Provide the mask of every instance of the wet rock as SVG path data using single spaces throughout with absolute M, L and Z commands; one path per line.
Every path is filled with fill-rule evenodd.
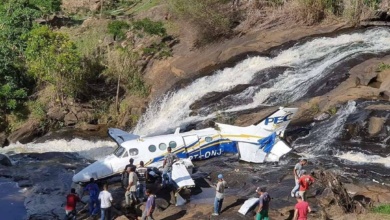
M 39 122 L 37 121 L 29 121 L 24 124 L 18 129 L 10 134 L 8 137 L 9 142 L 11 143 L 15 143 L 19 141 L 19 142 L 24 144 L 30 142 L 40 133 L 39 126 Z
M 371 117 L 369 120 L 369 122 L 368 131 L 370 135 L 375 135 L 379 133 L 382 129 L 385 122 L 385 119 L 383 118 L 375 117 Z
M 18 182 L 18 186 L 22 188 L 26 187 L 30 187 L 34 185 L 33 184 L 30 180 L 23 180 Z
M 327 119 L 330 118 L 330 114 L 323 112 L 325 113 L 323 113 L 319 115 L 314 118 L 315 121 L 322 121 Z
M 12 162 L 11 161 L 6 155 L 0 154 L 0 165 L 7 166 L 12 166 Z

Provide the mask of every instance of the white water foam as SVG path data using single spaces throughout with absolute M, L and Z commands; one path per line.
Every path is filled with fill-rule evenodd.
M 365 31 L 361 33 L 347 34 L 332 38 L 318 38 L 300 45 L 295 46 L 282 52 L 277 56 L 273 58 L 263 57 L 258 56 L 249 58 L 239 63 L 234 67 L 216 71 L 213 75 L 200 78 L 196 80 L 191 84 L 175 92 L 169 93 L 151 104 L 135 128 L 134 133 L 142 135 L 161 134 L 180 126 L 214 117 L 218 114 L 218 111 L 230 112 L 254 108 L 263 104 L 274 104 L 289 103 L 296 100 L 305 95 L 310 86 L 328 74 L 332 66 L 344 60 L 349 59 L 359 54 L 368 53 L 377 53 L 390 50 L 390 30 L 378 28 Z M 285 66 L 290 68 L 274 80 L 275 82 L 271 88 L 257 88 L 257 92 L 251 91 L 245 91 L 237 96 L 250 95 L 252 98 L 252 102 L 242 105 L 231 106 L 227 109 L 222 109 L 213 111 L 204 115 L 200 115 L 190 116 L 191 110 L 190 105 L 208 93 L 228 91 L 240 84 L 249 84 L 254 77 L 260 72 L 266 69 L 280 66 Z M 277 98 L 271 103 L 265 103 L 266 100 L 271 97 Z
M 359 152 L 356 152 L 350 151 L 349 152 L 341 153 L 337 154 L 336 157 L 341 159 L 350 161 L 351 162 L 362 164 L 369 163 L 382 164 L 385 166 L 390 168 L 390 157 L 383 157 L 376 155 L 367 155 L 363 153 Z
M 22 153 L 35 153 L 58 152 L 74 152 L 87 159 L 91 159 L 96 160 L 104 158 L 108 154 L 112 153 L 117 143 L 110 141 L 98 141 L 94 142 L 80 139 L 77 138 L 69 141 L 63 139 L 57 140 L 50 140 L 43 143 L 30 143 L 24 144 L 16 143 L 11 145 L 4 148 L 0 148 L 0 153 L 4 153 L 10 155 Z
M 334 117 L 326 121 L 320 122 L 316 129 L 310 131 L 310 132 L 307 136 L 299 138 L 293 143 L 293 148 L 302 148 L 307 149 L 304 153 L 318 156 L 322 153 L 326 153 L 330 148 L 331 150 L 331 145 L 335 139 L 335 138 L 339 136 L 343 128 L 343 126 L 349 115 L 353 113 L 356 109 L 356 101 L 349 101 L 345 106 L 338 111 Z

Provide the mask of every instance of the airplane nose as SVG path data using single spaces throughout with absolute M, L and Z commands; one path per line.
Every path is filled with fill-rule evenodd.
M 107 161 L 96 161 L 79 172 L 73 176 L 72 181 L 76 183 L 79 182 L 86 182 L 90 181 L 90 178 L 94 178 L 96 180 L 106 177 L 112 174 L 113 172 L 111 166 L 111 164 Z

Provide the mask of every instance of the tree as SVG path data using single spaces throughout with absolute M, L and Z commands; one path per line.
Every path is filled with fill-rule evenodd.
M 25 42 L 22 37 L 22 36 L 30 31 L 33 25 L 34 19 L 40 16 L 40 11 L 37 9 L 26 0 L 0 0 L 0 83 L 0 106 L 2 113 L 9 113 L 17 109 L 24 103 L 28 93 L 34 84 L 25 73 L 25 65 L 23 53 L 25 46 Z
M 35 27 L 29 34 L 27 42 L 26 55 L 27 64 L 29 73 L 37 80 L 40 85 L 45 84 L 50 84 L 55 86 L 57 98 L 60 98 L 62 102 L 65 95 L 75 96 L 81 87 L 84 79 L 81 69 L 81 58 L 77 51 L 75 44 L 64 34 L 54 32 L 46 26 Z
M 144 96 L 148 94 L 148 88 L 143 81 L 140 74 L 139 69 L 136 63 L 138 60 L 138 55 L 135 53 L 130 51 L 125 48 L 118 48 L 114 50 L 109 50 L 107 56 L 107 63 L 105 64 L 107 68 L 102 74 L 109 80 L 114 80 L 117 82 L 116 103 L 116 110 L 119 111 L 119 92 L 121 87 L 124 87 L 128 93 L 132 93 L 137 95 Z

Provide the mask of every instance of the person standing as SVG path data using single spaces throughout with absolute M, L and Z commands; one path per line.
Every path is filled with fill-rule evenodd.
M 134 163 L 134 159 L 132 158 L 129 159 L 129 164 L 125 166 L 125 168 L 122 174 L 122 186 L 125 190 L 127 188 L 128 184 L 128 175 L 131 167 L 137 167 L 132 163 Z
M 270 201 L 271 201 L 271 198 L 267 192 L 265 187 L 263 187 L 261 188 L 256 190 L 256 192 L 260 195 L 259 200 L 259 205 L 256 214 L 256 220 L 269 220 L 268 214 Z
M 65 209 L 66 215 L 64 219 L 67 220 L 70 218 L 75 219 L 77 214 L 76 208 L 77 202 L 81 202 L 80 198 L 79 197 L 76 193 L 74 188 L 71 188 L 71 193 L 67 195 L 66 200 L 66 205 Z
M 91 177 L 90 182 L 84 189 L 84 192 L 83 191 L 83 195 L 86 190 L 87 191 L 89 192 L 89 214 L 92 215 L 97 215 L 97 214 L 99 211 L 99 199 L 98 201 L 99 191 L 100 191 L 98 186 L 95 182 L 93 177 L 92 179 Z
M 214 202 L 214 213 L 211 215 L 216 216 L 218 216 L 221 212 L 221 210 L 224 198 L 224 191 L 227 185 L 226 181 L 223 179 L 223 175 L 221 174 L 219 174 L 218 177 L 218 182 L 216 188 L 216 194 Z
M 151 191 L 150 189 L 146 189 L 145 193 L 148 198 L 145 207 L 145 209 L 142 214 L 142 220 L 153 220 L 153 214 L 155 207 L 155 195 L 151 193 Z
M 301 172 L 302 174 L 298 181 L 300 186 L 299 191 L 300 192 L 298 192 L 301 197 L 303 201 L 307 201 L 306 193 L 312 183 L 314 183 L 314 178 L 307 174 L 306 170 L 302 170 Z
M 111 207 L 113 199 L 111 194 L 112 193 L 108 192 L 108 185 L 106 184 L 104 184 L 103 189 L 104 190 L 100 192 L 98 199 L 100 200 L 101 216 L 101 220 L 106 220 L 104 219 L 111 220 Z
M 137 197 L 143 201 L 144 200 L 146 196 L 145 197 L 146 184 L 148 177 L 148 171 L 146 167 L 144 167 L 144 162 L 142 161 L 140 161 L 140 165 L 136 170 L 137 175 L 138 174 L 137 192 Z
M 302 159 L 300 162 L 295 165 L 293 170 L 295 181 L 295 186 L 292 190 L 291 193 L 291 197 L 295 197 L 297 192 L 298 192 L 299 188 L 299 178 L 301 174 L 302 167 L 306 165 L 307 164 L 307 160 L 306 159 Z
M 130 205 L 134 205 L 137 203 L 136 190 L 136 184 L 138 180 L 138 178 L 135 172 L 135 167 L 131 167 L 130 170 L 129 174 L 129 178 L 128 187 L 127 187 L 125 195 L 126 205 Z M 130 200 L 131 200 L 131 204 L 130 204 Z
M 295 208 L 293 220 L 307 220 L 307 216 L 310 211 L 311 213 L 311 208 L 309 206 L 308 202 L 302 200 L 301 196 L 299 194 L 297 197 L 297 205 L 296 203 Z
M 176 154 L 172 153 L 171 151 L 171 147 L 168 147 L 167 150 L 168 152 L 164 159 L 163 166 L 163 187 L 165 187 L 166 186 L 165 179 L 168 178 L 168 182 L 170 185 L 171 181 L 171 178 L 172 166 L 175 161 L 179 160 L 179 159 Z

